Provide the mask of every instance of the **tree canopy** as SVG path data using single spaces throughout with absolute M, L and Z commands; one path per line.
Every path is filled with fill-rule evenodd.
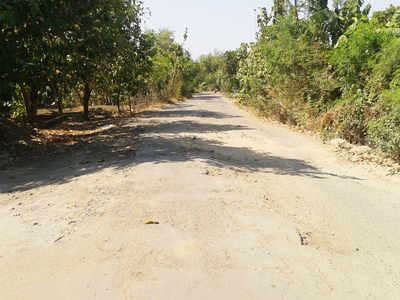
M 136 95 L 140 89 L 145 91 L 152 87 L 158 88 L 158 92 L 162 93 L 165 86 L 156 83 L 154 78 L 164 72 L 168 73 L 172 80 L 164 78 L 164 85 L 169 85 L 168 97 L 180 97 L 180 92 L 188 93 L 192 88 L 186 85 L 185 76 L 191 69 L 191 60 L 180 44 L 175 43 L 173 35 L 165 32 L 143 32 L 140 25 L 143 10 L 142 1 L 132 0 L 86 0 L 79 2 L 60 0 L 6 0 L 0 2 L 0 108 L 13 107 L 22 101 L 27 120 L 32 124 L 36 124 L 37 106 L 56 101 L 61 115 L 63 106 L 63 98 L 74 90 L 78 93 L 84 107 L 84 119 L 89 117 L 88 107 L 93 90 L 101 90 L 113 98 L 113 102 L 119 105 L 121 95 Z M 170 66 L 160 64 L 163 58 Z

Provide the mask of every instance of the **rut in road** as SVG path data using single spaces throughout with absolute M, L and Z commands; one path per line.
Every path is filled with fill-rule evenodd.
M 121 136 L 140 127 L 140 138 L 132 142 L 124 138 L 105 148 L 97 147 L 99 157 L 108 157 L 106 151 L 122 149 L 135 146 L 136 154 L 109 161 L 74 165 L 75 170 L 61 164 L 53 181 L 42 184 L 30 176 L 15 185 L 21 190 L 12 194 L 1 193 L 0 239 L 5 242 L 0 245 L 0 268 L 9 274 L 0 278 L 0 294 L 4 299 L 272 299 L 396 299 L 400 294 L 399 281 L 399 241 L 397 237 L 399 215 L 399 185 L 380 179 L 360 166 L 339 164 L 332 148 L 311 137 L 260 121 L 238 108 L 228 100 L 217 94 L 203 93 L 186 102 L 141 114 L 138 118 L 121 126 Z M 36 168 L 35 178 L 42 178 L 50 167 Z M 9 170 L 7 177 L 20 170 Z

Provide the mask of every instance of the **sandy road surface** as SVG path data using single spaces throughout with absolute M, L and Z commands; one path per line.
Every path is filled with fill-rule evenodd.
M 52 154 L 45 154 L 24 165 L 10 166 L 0 170 L 0 299 L 133 299 L 137 300 L 254 299 L 400 299 L 400 243 L 399 232 L 400 210 L 400 188 L 393 179 L 391 183 L 359 166 L 339 164 L 331 147 L 312 138 L 274 125 L 261 123 L 237 108 L 223 97 L 209 93 L 197 95 L 189 101 L 144 114 L 108 131 L 119 138 L 102 143 L 89 143 Z M 150 219 L 160 224 L 143 224 Z

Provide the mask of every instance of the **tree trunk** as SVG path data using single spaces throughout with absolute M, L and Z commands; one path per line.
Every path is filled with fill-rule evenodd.
M 132 116 L 132 107 L 131 96 L 128 96 L 129 106 L 130 116 Z
M 117 96 L 116 99 L 116 105 L 118 109 L 118 114 L 121 114 L 120 103 L 120 95 L 122 87 L 122 85 L 121 85 L 118 90 Z
M 58 114 L 59 116 L 63 115 L 63 99 L 62 86 L 61 86 L 60 90 L 58 86 L 58 85 L 56 81 L 54 81 L 54 91 L 56 98 L 56 102 L 58 110 Z
M 92 90 L 90 88 L 88 82 L 85 83 L 85 88 L 83 100 L 83 108 L 84 106 L 83 119 L 85 120 L 89 120 L 89 101 L 91 93 Z
M 28 120 L 28 121 L 33 127 L 34 123 L 36 123 L 37 119 L 38 101 L 38 90 L 39 90 L 36 84 L 32 84 L 30 87 L 30 92 L 29 96 L 28 94 L 23 83 L 19 83 L 20 88 L 23 95 L 26 112 L 26 116 Z
M 58 96 L 57 98 L 57 102 L 58 114 L 59 116 L 63 115 L 63 101 L 62 96 Z

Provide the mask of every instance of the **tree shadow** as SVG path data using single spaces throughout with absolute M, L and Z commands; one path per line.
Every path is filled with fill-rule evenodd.
M 219 100 L 221 100 L 221 96 L 220 94 L 211 92 L 209 92 L 205 93 L 197 94 L 193 95 L 193 99 L 204 101 Z
M 110 127 L 94 134 L 80 136 L 79 141 L 72 145 L 65 145 L 61 147 L 51 147 L 43 149 L 39 152 L 34 150 L 30 156 L 29 152 L 25 157 L 21 157 L 18 162 L 12 165 L 7 165 L 0 168 L 0 193 L 9 193 L 15 191 L 23 191 L 43 186 L 55 184 L 62 184 L 84 175 L 88 175 L 109 167 L 122 168 L 134 159 L 136 150 L 140 143 L 140 133 L 144 130 L 132 122 L 128 125 L 123 123 L 118 126 Z
M 140 115 L 141 118 L 153 118 L 157 117 L 168 118 L 184 118 L 188 117 L 209 118 L 221 119 L 230 118 L 241 118 L 241 116 L 227 114 L 203 109 L 197 110 L 183 109 L 179 110 L 173 109 L 165 109 L 158 112 L 151 113 L 153 112 L 146 112 Z
M 335 174 L 325 173 L 310 165 L 303 160 L 281 157 L 255 151 L 247 147 L 232 147 L 217 139 L 205 139 L 200 137 L 199 133 L 218 133 L 251 130 L 256 129 L 247 126 L 232 124 L 214 124 L 211 119 L 204 123 L 204 118 L 229 119 L 233 117 L 227 114 L 187 109 L 191 106 L 190 102 L 183 103 L 157 111 L 147 112 L 140 116 L 139 121 L 146 124 L 139 126 L 136 119 L 130 119 L 115 125 L 104 130 L 82 138 L 73 145 L 57 148 L 49 148 L 41 153 L 23 158 L 16 165 L 8 165 L 0 169 L 0 193 L 9 193 L 15 191 L 25 191 L 42 186 L 53 185 L 60 185 L 72 181 L 81 176 L 92 174 L 107 168 L 123 169 L 148 162 L 156 164 L 169 163 L 176 163 L 201 159 L 208 165 L 221 168 L 232 168 L 247 172 L 258 172 L 323 179 L 330 177 L 342 177 Z M 201 123 L 194 120 L 167 121 L 170 115 L 177 114 L 181 117 L 197 114 L 203 119 Z M 206 95 L 203 99 L 214 99 L 214 96 Z M 158 118 L 163 118 L 163 123 L 159 123 Z
M 233 147 L 225 145 L 222 142 L 214 140 L 207 140 L 199 138 L 194 138 L 190 136 L 177 138 L 176 136 L 164 137 L 160 136 L 144 138 L 145 149 L 142 150 L 146 155 L 138 155 L 131 165 L 132 167 L 140 164 L 149 162 L 157 164 L 168 163 L 176 163 L 196 160 L 201 159 L 210 166 L 229 169 L 238 170 L 246 172 L 253 172 L 270 173 L 279 175 L 283 175 L 309 177 L 320 179 L 326 179 L 329 177 L 336 177 L 345 178 L 345 177 L 330 173 L 323 172 L 310 164 L 303 160 L 275 156 L 267 153 L 260 153 L 253 150 L 248 147 Z
M 188 117 L 209 118 L 221 119 L 232 118 L 243 118 L 239 115 L 232 115 L 225 112 L 219 112 L 211 110 L 203 109 L 198 109 L 198 106 L 192 105 L 192 101 L 205 102 L 211 101 L 215 103 L 222 102 L 220 103 L 225 104 L 220 95 L 210 93 L 208 94 L 203 94 L 194 96 L 191 101 L 185 102 L 177 104 L 167 106 L 160 110 L 156 111 L 150 111 L 144 112 L 140 114 L 140 118 L 184 118 Z M 197 109 L 191 109 L 192 107 Z
M 155 123 L 151 125 L 147 125 L 143 126 L 144 131 L 148 133 L 160 133 L 160 132 L 169 134 L 192 133 L 194 134 L 199 133 L 221 132 L 232 131 L 243 131 L 253 129 L 243 125 L 225 124 L 201 123 L 190 120 L 182 120 L 180 121 L 173 121 L 165 123 Z

